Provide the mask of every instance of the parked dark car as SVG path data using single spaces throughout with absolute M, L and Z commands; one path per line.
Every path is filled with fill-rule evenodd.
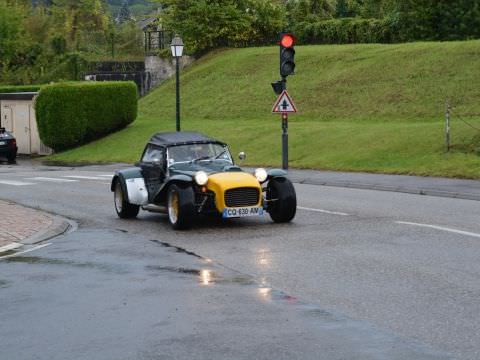
M 9 163 L 15 163 L 18 148 L 17 147 L 16 140 L 13 135 L 9 132 L 4 129 L 6 128 L 0 128 L 0 156 L 6 158 Z
M 177 132 L 173 133 L 159 133 L 153 136 L 145 147 L 139 163 L 134 167 L 116 172 L 112 180 L 111 189 L 114 193 L 115 210 L 120 218 L 135 218 L 141 209 L 149 211 L 167 213 L 169 221 L 174 229 L 185 229 L 190 227 L 197 215 L 217 215 L 226 218 L 253 216 L 261 216 L 267 211 L 274 222 L 289 222 L 294 218 L 297 206 L 295 189 L 283 170 L 278 169 L 268 170 L 259 168 L 252 174 L 235 165 L 227 145 L 222 142 L 195 132 Z

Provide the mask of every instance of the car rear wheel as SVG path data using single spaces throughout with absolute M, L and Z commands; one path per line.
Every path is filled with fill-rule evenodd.
M 295 189 L 291 181 L 285 178 L 275 178 L 269 181 L 267 189 L 267 199 L 268 203 L 267 210 L 269 213 L 272 220 L 277 223 L 283 223 L 290 222 L 295 217 L 297 205 Z
M 117 180 L 115 185 L 114 196 L 114 203 L 116 212 L 119 217 L 125 219 L 130 218 L 134 218 L 138 215 L 140 206 L 131 204 L 128 201 L 127 194 L 125 194 L 122 188 L 120 181 Z
M 180 230 L 187 229 L 192 226 L 195 214 L 194 199 L 194 193 L 191 187 L 182 188 L 172 183 L 168 191 L 167 208 L 168 206 L 168 218 L 173 229 Z
M 8 163 L 12 164 L 16 162 L 16 155 L 15 153 L 11 153 L 7 155 L 7 159 Z

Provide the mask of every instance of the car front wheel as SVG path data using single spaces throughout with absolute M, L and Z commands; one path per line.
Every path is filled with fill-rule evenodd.
M 173 184 L 169 187 L 167 203 L 168 209 L 168 218 L 173 229 L 180 230 L 187 229 L 192 226 L 195 214 L 194 199 L 194 193 L 192 188 L 190 187 L 183 188 L 177 185 Z
M 134 218 L 138 215 L 139 211 L 139 206 L 131 204 L 128 201 L 127 194 L 125 194 L 122 188 L 120 181 L 117 180 L 115 185 L 114 196 L 114 203 L 116 212 L 119 217 L 125 219 L 130 218 Z
M 269 181 L 267 189 L 267 197 L 268 205 L 267 210 L 269 213 L 272 220 L 277 223 L 283 223 L 290 222 L 295 217 L 297 205 L 295 188 L 289 179 L 283 178 L 276 179 L 275 178 Z

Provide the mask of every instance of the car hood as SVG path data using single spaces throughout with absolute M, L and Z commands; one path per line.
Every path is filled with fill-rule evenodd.
M 246 188 L 256 188 L 258 192 L 258 199 L 257 206 L 261 206 L 261 194 L 262 190 L 260 184 L 254 175 L 244 172 L 223 172 L 210 175 L 207 184 L 207 189 L 215 194 L 215 203 L 217 210 L 221 213 L 227 207 L 225 197 L 226 192 L 231 189 Z

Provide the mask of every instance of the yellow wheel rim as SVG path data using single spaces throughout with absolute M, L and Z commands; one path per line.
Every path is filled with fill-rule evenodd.
M 171 223 L 174 224 L 176 223 L 178 219 L 179 209 L 179 204 L 178 193 L 176 192 L 172 192 L 169 197 L 168 206 L 168 210 L 169 218 Z

